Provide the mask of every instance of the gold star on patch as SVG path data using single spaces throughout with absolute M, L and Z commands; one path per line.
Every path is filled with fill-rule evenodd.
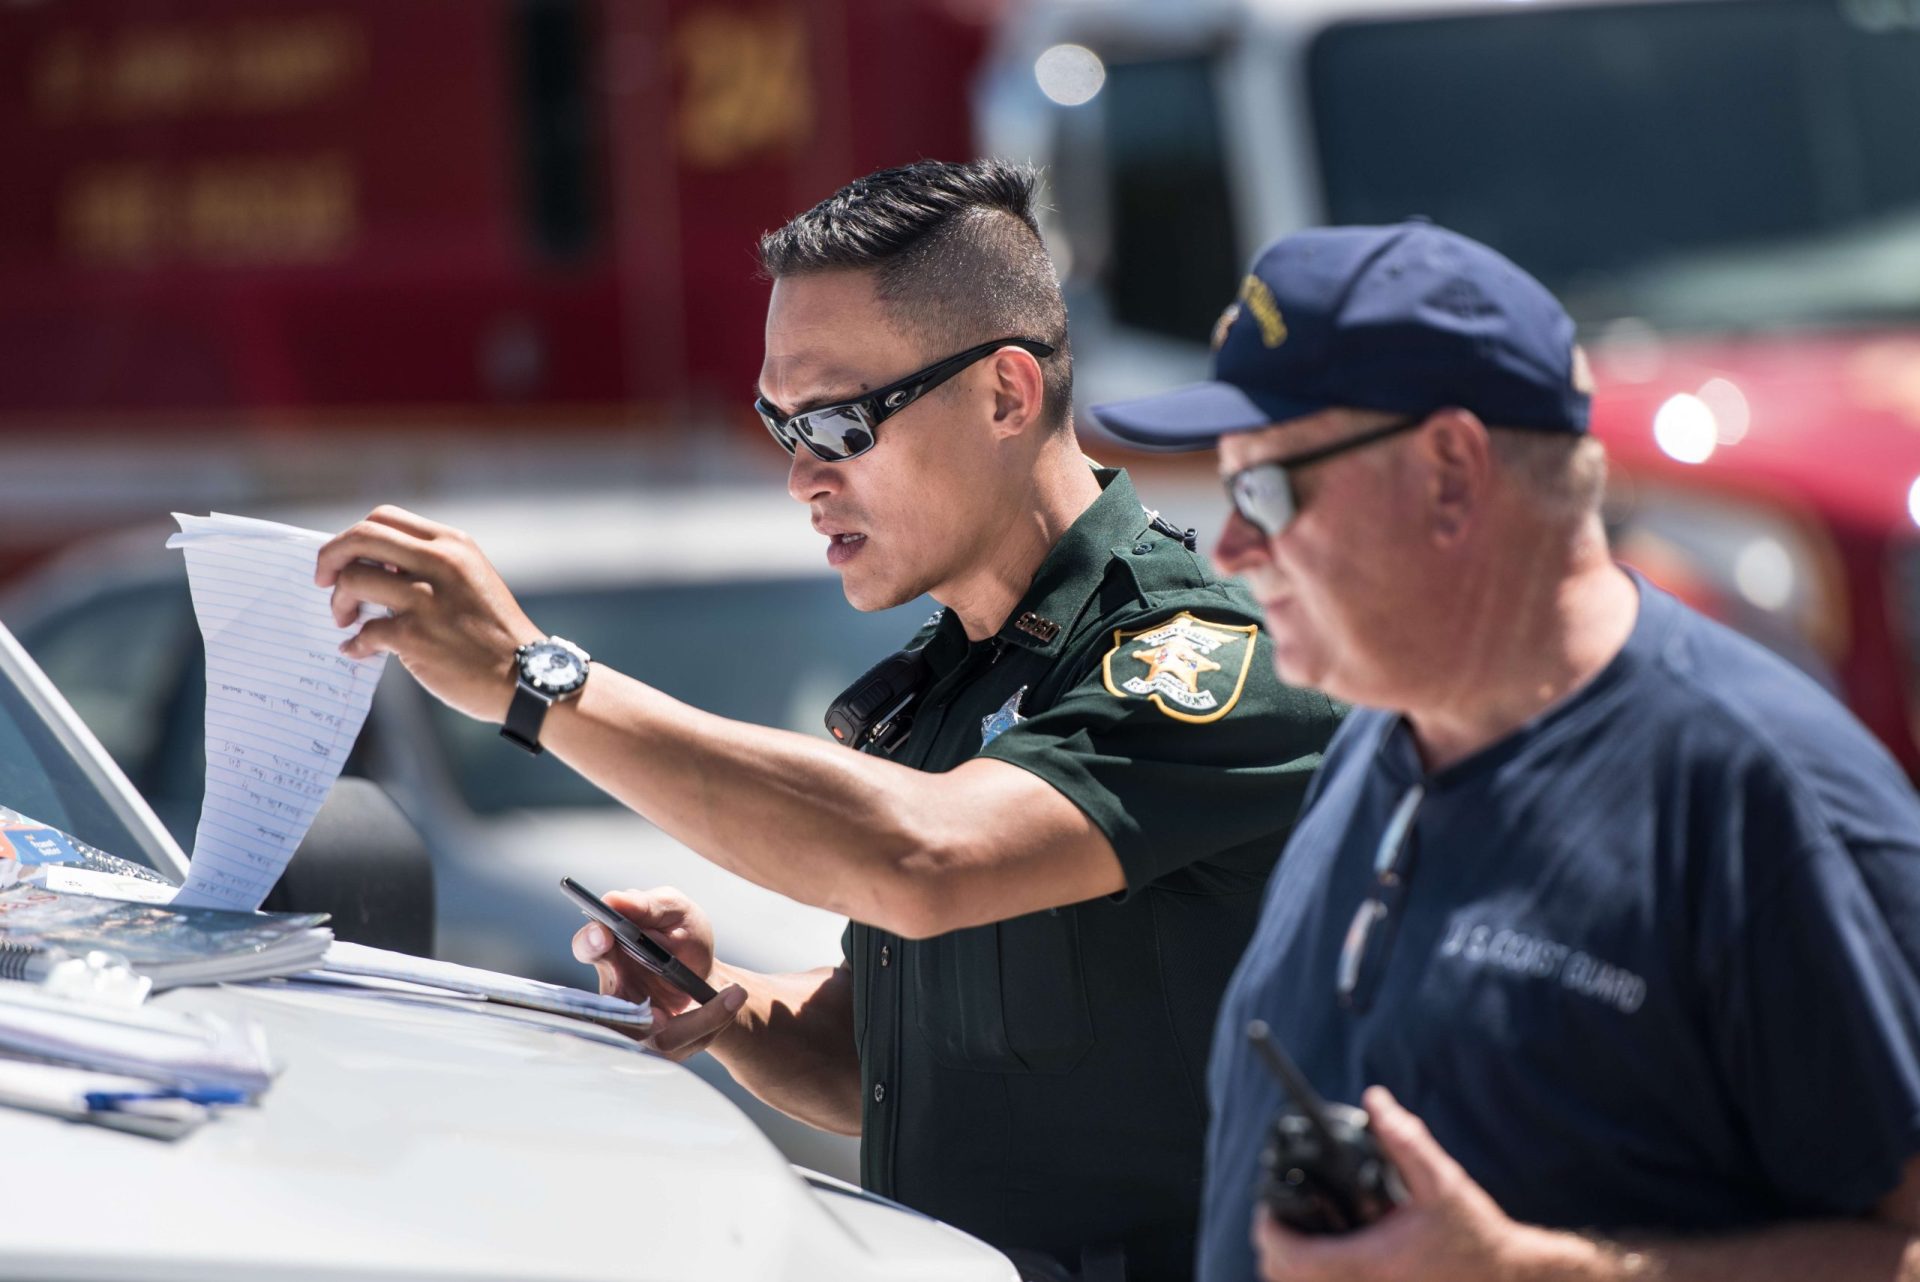
M 1167 672 L 1181 680 L 1189 691 L 1198 691 L 1199 676 L 1205 672 L 1221 670 L 1221 665 L 1201 655 L 1185 637 L 1177 637 L 1158 646 L 1132 652 L 1132 657 L 1148 665 L 1149 671 L 1145 680 L 1150 684 L 1156 681 L 1162 672 Z

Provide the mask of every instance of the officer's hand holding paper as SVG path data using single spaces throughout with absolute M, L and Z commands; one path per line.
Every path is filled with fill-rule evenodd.
M 502 722 L 515 687 L 507 663 L 520 645 L 544 638 L 479 548 L 462 532 L 389 504 L 376 509 L 363 521 L 316 546 L 305 569 L 307 580 L 331 591 L 331 618 L 346 639 L 341 654 L 370 662 L 393 653 L 428 691 L 462 713 L 483 721 Z M 355 619 L 369 619 L 369 610 L 391 618 L 373 618 L 355 630 Z

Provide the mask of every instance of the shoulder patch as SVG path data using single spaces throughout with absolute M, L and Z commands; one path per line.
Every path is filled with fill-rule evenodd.
M 1216 721 L 1229 712 L 1240 698 L 1252 659 L 1257 625 L 1230 625 L 1201 620 L 1184 611 L 1174 617 L 1139 631 L 1115 630 L 1113 644 L 1101 663 L 1105 686 L 1116 698 L 1143 697 L 1172 719 L 1199 724 Z

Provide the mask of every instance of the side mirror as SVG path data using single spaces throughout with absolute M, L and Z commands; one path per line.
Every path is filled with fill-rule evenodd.
M 272 911 L 328 912 L 332 915 L 331 927 L 337 939 L 423 956 L 433 956 L 435 907 L 432 865 L 420 834 L 379 784 L 364 778 L 345 776 L 338 779 L 287 869 L 261 908 Z

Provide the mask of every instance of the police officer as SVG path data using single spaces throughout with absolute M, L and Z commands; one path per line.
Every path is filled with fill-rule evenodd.
M 1282 674 L 1359 703 L 1330 750 L 1221 1011 L 1211 1070 L 1213 1117 L 1199 1275 L 1207 1282 L 1241 1282 L 1264 1279 L 1911 1278 L 1920 1228 L 1920 803 L 1888 754 L 1814 681 L 1611 561 L 1598 512 L 1606 459 L 1588 433 L 1588 385 L 1569 319 L 1542 286 L 1486 247 L 1417 220 L 1397 227 L 1312 230 L 1274 243 L 1256 261 L 1215 353 L 1215 382 L 1096 412 L 1117 433 L 1159 446 L 1217 442 L 1235 511 L 1215 555 L 1262 599 Z M 1265 1019 L 1326 1098 L 1367 1103 L 1380 1143 L 1404 1177 L 1411 1201 L 1351 1236 L 1308 1237 L 1253 1214 L 1258 1153 L 1283 1096 L 1246 1040 L 1250 1019 Z
M 753 975 L 715 960 L 712 926 L 696 905 L 667 890 L 613 899 L 723 993 L 701 1008 L 632 966 L 590 925 L 575 950 L 600 968 L 602 988 L 655 1001 L 655 1046 L 675 1056 L 707 1049 L 773 1106 L 821 1127 L 861 1135 L 864 1184 L 1043 1263 L 1137 1278 L 1181 1278 L 1190 1271 L 1204 1129 L 1203 1058 L 1213 1014 L 1309 775 L 1337 719 L 1328 699 L 1279 684 L 1252 599 L 1214 577 L 1176 531 L 1144 510 L 1125 474 L 1089 467 L 1070 424 L 1071 371 L 1063 305 L 1033 214 L 1033 174 L 1003 163 L 917 164 L 857 181 L 762 241 L 772 287 L 757 410 L 791 460 L 789 492 L 806 506 L 854 607 L 879 610 L 929 594 L 945 608 L 910 641 L 910 726 L 860 755 L 822 740 L 717 719 L 544 637 L 465 536 L 401 510 L 384 507 L 325 546 L 317 570 L 344 622 L 366 601 L 395 611 L 361 629 L 350 653 L 392 652 L 439 698 L 563 760 L 704 856 L 764 886 L 853 918 L 839 963 L 804 975 Z M 780 664 L 779 619 L 719 662 Z

